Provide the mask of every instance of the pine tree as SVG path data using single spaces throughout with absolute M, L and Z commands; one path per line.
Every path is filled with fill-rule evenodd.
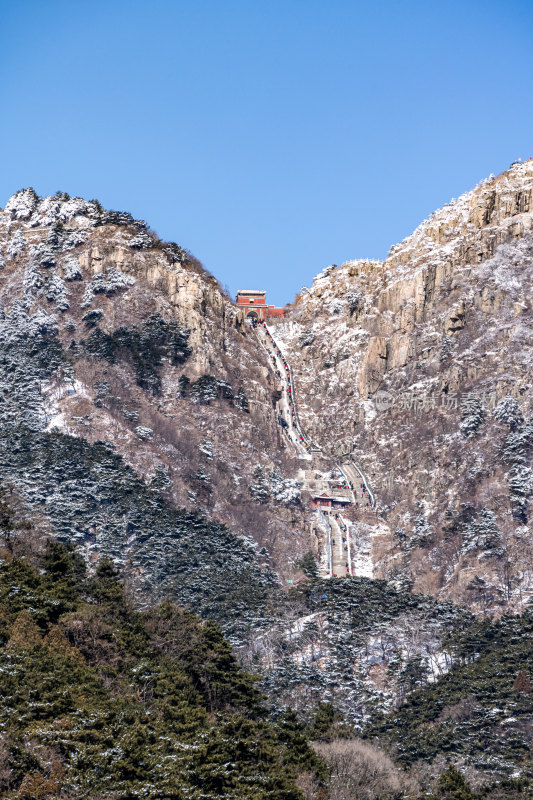
M 172 486 L 172 481 L 169 475 L 168 468 L 162 464 L 161 464 L 156 467 L 155 473 L 150 480 L 150 488 L 162 491 L 168 491 Z
M 14 259 L 18 257 L 23 251 L 27 244 L 27 241 L 23 235 L 20 229 L 18 229 L 13 237 L 10 242 L 8 246 L 7 252 L 10 259 Z
M 493 417 L 501 423 L 508 424 L 512 432 L 515 430 L 523 423 L 523 417 L 519 406 L 515 398 L 509 395 L 507 395 L 499 402 L 493 412 Z
M 240 387 L 233 401 L 235 407 L 244 412 L 249 414 L 249 405 L 247 397 L 243 387 Z
M 269 482 L 262 468 L 259 466 L 255 468 L 253 475 L 254 479 L 254 483 L 250 484 L 249 491 L 252 498 L 257 502 L 261 504 L 267 503 L 271 495 Z
M 277 467 L 270 472 L 268 477 L 270 493 L 273 500 L 280 503 L 287 505 L 295 504 L 299 502 L 301 491 L 296 480 L 292 479 L 284 479 Z
M 483 423 L 485 419 L 486 414 L 483 408 L 480 398 L 470 392 L 462 399 L 461 406 L 462 419 L 459 425 L 461 431 L 466 438 L 473 438 L 476 434 Z
M 401 549 L 405 549 L 407 543 L 409 539 L 409 537 L 407 532 L 404 528 L 400 527 L 395 529 L 393 536 L 394 540 Z
M 443 800 L 474 800 L 475 796 L 470 786 L 462 774 L 451 764 L 446 771 L 439 777 L 438 785 L 437 796 Z
M 440 362 L 443 363 L 449 360 L 453 353 L 453 343 L 451 338 L 446 334 L 443 339 L 441 344 L 440 357 Z
M 415 523 L 413 535 L 408 543 L 407 548 L 409 550 L 420 547 L 424 547 L 427 545 L 429 537 L 431 533 L 431 529 L 424 514 L 420 514 Z
M 355 291 L 346 294 L 346 299 L 348 306 L 349 315 L 352 316 L 355 312 L 360 310 L 363 304 L 363 296 L 361 292 Z
M 189 391 L 191 382 L 189 378 L 185 375 L 181 375 L 178 381 L 179 391 L 180 396 L 184 398 L 188 396 Z
M 399 685 L 405 690 L 412 691 L 425 683 L 429 672 L 427 660 L 419 655 L 411 657 L 407 660 L 403 669 L 399 674 Z
M 74 281 L 81 280 L 82 276 L 81 270 L 79 266 L 79 262 L 77 257 L 71 257 L 64 263 L 63 267 L 64 277 L 66 281 Z
M 112 561 L 108 558 L 102 558 L 98 564 L 94 578 L 89 583 L 87 588 L 90 595 L 97 604 L 107 604 L 120 607 L 124 605 L 124 589 L 119 577 L 119 573 Z
M 343 715 L 336 710 L 333 704 L 319 701 L 315 709 L 311 723 L 308 729 L 309 734 L 312 740 L 322 739 L 323 740 L 327 739 L 329 734 L 335 723 L 342 721 Z
M 501 536 L 496 521 L 496 516 L 494 512 L 486 508 L 482 508 L 477 518 L 464 526 L 462 533 L 462 552 L 467 552 L 473 550 L 489 551 L 496 555 L 501 554 Z
M 315 556 L 314 556 L 313 552 L 309 551 L 297 562 L 296 566 L 302 570 L 307 577 L 314 578 L 318 577 L 318 568 Z

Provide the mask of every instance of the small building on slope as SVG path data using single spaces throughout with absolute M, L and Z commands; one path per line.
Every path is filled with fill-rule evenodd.
M 247 319 L 260 321 L 264 321 L 270 317 L 284 317 L 284 309 L 275 307 L 276 306 L 266 304 L 266 291 L 260 290 L 238 290 L 236 300 L 237 306 L 243 310 Z
M 343 509 L 348 505 L 352 504 L 352 500 L 348 497 L 330 495 L 325 492 L 321 494 L 312 494 L 312 508 L 322 508 Z

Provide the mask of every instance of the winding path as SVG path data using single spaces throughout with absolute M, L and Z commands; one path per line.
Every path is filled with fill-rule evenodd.
M 293 373 L 289 363 L 274 338 L 266 323 L 259 323 L 256 328 L 258 339 L 268 356 L 270 365 L 281 385 L 281 397 L 278 407 L 278 422 L 300 458 L 308 461 L 312 460 L 313 454 L 319 455 L 323 454 L 323 450 L 309 441 L 304 432 L 299 417 Z M 329 577 L 336 576 L 351 575 L 353 569 L 349 527 L 350 521 L 339 512 L 320 510 L 319 513 L 327 532 L 325 542 L 327 551 L 325 567 Z M 352 487 L 350 491 L 355 506 L 359 485 L 364 486 L 365 492 L 369 499 L 370 508 L 375 509 L 376 500 L 365 473 L 357 462 L 350 456 L 348 461 L 336 467 Z
M 281 350 L 273 338 L 271 333 L 265 324 L 259 324 L 257 328 L 259 341 L 267 353 L 272 368 L 281 385 L 281 398 L 279 402 L 279 408 L 278 421 L 289 440 L 296 450 L 299 457 L 311 461 L 313 448 L 307 440 L 303 432 L 299 418 L 295 395 L 294 382 L 291 369 Z

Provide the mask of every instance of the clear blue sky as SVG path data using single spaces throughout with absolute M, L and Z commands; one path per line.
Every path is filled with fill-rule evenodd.
M 127 210 L 144 219 L 163 237 L 188 247 L 228 288 L 267 288 L 270 301 L 283 304 L 326 265 L 357 257 L 381 257 L 433 210 L 517 158 L 533 155 L 533 2 L 529 0 L 368 1 L 348 0 L 90 0 L 0 0 L 0 206 L 15 190 L 32 184 L 40 195 L 60 190 L 100 200 L 105 207 Z

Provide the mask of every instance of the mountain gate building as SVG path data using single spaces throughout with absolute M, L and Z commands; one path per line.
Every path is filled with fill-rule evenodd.
M 258 290 L 238 290 L 236 300 L 237 306 L 243 310 L 247 319 L 255 319 L 259 321 L 263 321 L 270 317 L 284 317 L 284 309 L 275 307 L 276 306 L 266 304 L 266 291 Z

